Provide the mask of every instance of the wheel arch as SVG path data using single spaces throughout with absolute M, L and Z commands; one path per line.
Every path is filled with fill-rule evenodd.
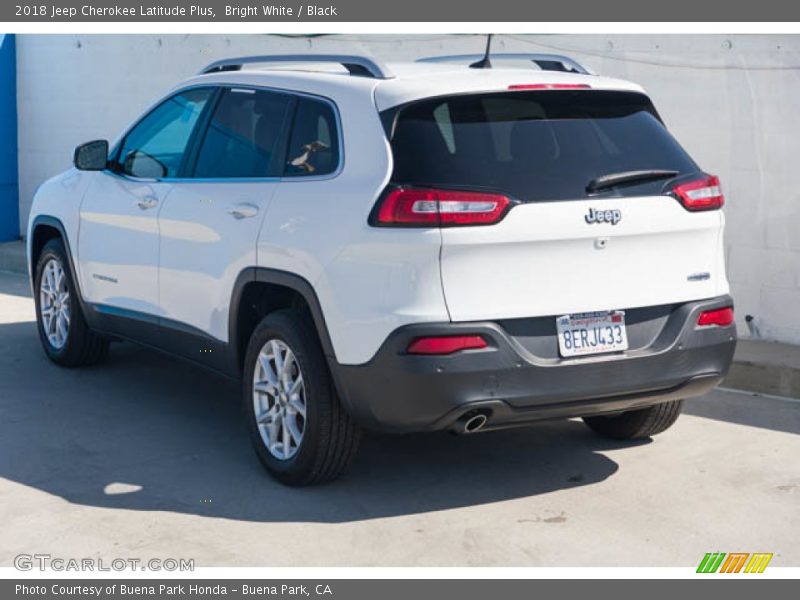
M 229 322 L 229 343 L 237 369 L 242 368 L 250 335 L 261 318 L 273 311 L 285 308 L 298 308 L 307 312 L 315 329 L 324 354 L 329 364 L 333 367 L 335 363 L 335 353 L 325 320 L 321 305 L 312 285 L 303 277 L 289 272 L 263 267 L 248 267 L 241 272 L 235 282 L 230 305 Z
M 47 215 L 38 215 L 30 227 L 30 234 L 28 242 L 29 248 L 29 274 L 32 288 L 35 284 L 35 272 L 39 257 L 45 245 L 52 239 L 60 239 L 64 245 L 69 263 L 69 268 L 72 274 L 73 283 L 78 293 L 78 299 L 85 314 L 84 300 L 80 285 L 78 273 L 76 269 L 68 235 L 62 222 L 58 218 Z

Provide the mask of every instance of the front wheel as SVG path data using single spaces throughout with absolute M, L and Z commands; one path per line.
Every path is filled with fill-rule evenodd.
M 64 245 L 60 239 L 52 239 L 44 245 L 36 266 L 34 284 L 35 293 L 34 297 L 39 335 L 45 352 L 52 361 L 62 366 L 73 367 L 97 363 L 107 356 L 109 341 L 90 330 L 83 316 L 78 298 L 78 294 Z
M 614 439 L 625 440 L 644 439 L 663 432 L 675 423 L 682 410 L 683 400 L 676 400 L 622 413 L 617 415 L 585 417 L 583 419 L 586 425 L 598 434 Z
M 266 469 L 282 483 L 299 486 L 323 483 L 335 479 L 345 472 L 355 457 L 361 435 L 360 430 L 343 408 L 335 392 L 324 356 L 315 332 L 301 312 L 293 310 L 281 310 L 266 316 L 256 328 L 249 343 L 245 360 L 243 388 L 243 404 L 249 430 L 258 458 Z

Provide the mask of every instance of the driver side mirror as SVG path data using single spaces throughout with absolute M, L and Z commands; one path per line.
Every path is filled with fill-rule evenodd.
M 80 145 L 75 149 L 73 162 L 75 167 L 80 170 L 87 171 L 100 171 L 106 169 L 108 162 L 109 143 L 105 140 L 94 140 Z

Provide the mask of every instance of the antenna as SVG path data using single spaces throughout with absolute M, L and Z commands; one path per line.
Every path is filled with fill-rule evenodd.
M 491 45 L 493 34 L 488 34 L 485 52 L 484 57 L 480 60 L 476 62 L 469 65 L 470 68 L 481 69 L 488 69 L 492 68 L 492 64 L 490 60 L 490 55 Z

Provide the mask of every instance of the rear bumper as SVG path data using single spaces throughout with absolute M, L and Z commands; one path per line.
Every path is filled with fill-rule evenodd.
M 392 334 L 370 362 L 358 366 L 334 365 L 336 382 L 350 413 L 363 425 L 372 430 L 400 432 L 443 430 L 452 427 L 460 417 L 476 409 L 489 415 L 486 430 L 544 419 L 563 418 L 618 412 L 672 400 L 702 395 L 718 384 L 728 372 L 736 342 L 735 326 L 696 328 L 697 317 L 702 311 L 733 305 L 729 296 L 671 306 L 639 329 L 653 333 L 626 352 L 565 360 L 557 357 L 557 341 L 554 332 L 542 331 L 541 321 L 530 325 L 531 336 L 524 336 L 525 324 L 502 322 L 424 324 L 401 327 Z M 491 344 L 488 349 L 463 351 L 449 356 L 413 356 L 404 352 L 414 337 L 477 332 Z

